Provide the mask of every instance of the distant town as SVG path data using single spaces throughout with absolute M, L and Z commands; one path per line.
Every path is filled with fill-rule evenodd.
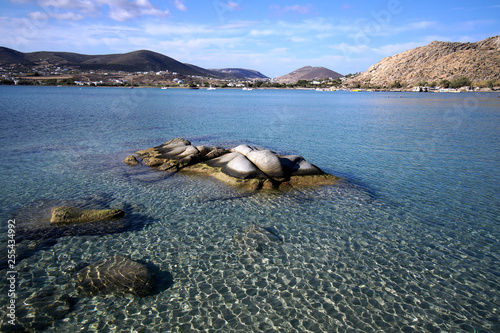
M 361 73 L 351 74 L 338 78 L 317 78 L 310 80 L 298 80 L 288 83 L 280 82 L 276 79 L 266 78 L 248 78 L 232 79 L 195 75 L 185 75 L 167 70 L 159 71 L 139 71 L 135 72 L 115 71 L 82 71 L 77 68 L 53 66 L 30 68 L 20 68 L 16 66 L 0 66 L 1 85 L 48 86 L 112 87 L 187 88 L 232 88 L 247 89 L 262 88 L 309 89 L 320 91 L 348 90 L 353 92 L 372 91 L 389 91 L 398 92 L 403 91 L 426 92 L 457 92 L 480 91 L 491 91 L 495 89 L 492 83 L 474 87 L 471 81 L 463 77 L 461 82 L 445 81 L 429 83 L 421 82 L 416 86 L 411 87 L 396 82 L 389 87 L 382 88 L 358 85 L 354 80 Z
M 237 78 L 233 79 L 194 75 L 187 75 L 167 70 L 157 71 L 140 71 L 134 72 L 97 70 L 93 71 L 82 71 L 76 68 L 53 66 L 30 68 L 19 68 L 19 66 L 2 66 L 0 70 L 1 79 L 0 84 L 5 85 L 29 85 L 62 86 L 127 87 L 139 87 L 202 88 L 214 87 L 219 88 L 317 88 L 327 89 L 341 88 L 346 78 L 319 78 L 311 80 L 299 80 L 294 83 L 281 83 L 271 78 Z

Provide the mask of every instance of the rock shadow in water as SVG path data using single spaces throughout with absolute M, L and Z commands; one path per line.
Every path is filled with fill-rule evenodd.
M 101 221 L 94 221 L 78 223 L 55 223 L 51 222 L 52 212 L 55 207 L 74 207 L 79 210 L 96 209 L 109 209 L 108 201 L 104 202 L 100 200 L 92 198 L 87 199 L 71 200 L 52 200 L 38 199 L 19 209 L 10 217 L 16 221 L 16 258 L 17 262 L 29 257 L 39 250 L 55 245 L 60 237 L 69 236 L 98 235 L 124 232 L 134 230 L 140 230 L 148 224 L 153 222 L 153 219 L 138 213 L 136 208 L 129 204 L 122 204 L 120 208 L 125 214 L 122 216 Z M 0 254 L 0 269 L 7 269 L 7 252 Z

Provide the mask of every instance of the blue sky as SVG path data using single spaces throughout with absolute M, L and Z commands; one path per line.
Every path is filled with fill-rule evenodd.
M 500 0 L 482 1 L 397 0 L 369 1 L 330 0 L 326 1 L 272 0 L 268 1 L 254 0 L 165 0 L 0 0 L 0 45 L 24 52 L 41 51 L 65 51 L 90 54 L 120 53 L 146 49 L 161 53 L 181 61 L 208 68 L 238 67 L 258 70 L 271 77 L 280 76 L 306 65 L 327 67 L 342 74 L 364 71 L 383 58 L 416 47 L 425 45 L 434 40 L 472 42 L 500 34 Z

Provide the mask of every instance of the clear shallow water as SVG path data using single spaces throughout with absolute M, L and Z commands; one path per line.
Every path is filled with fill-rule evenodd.
M 435 331 L 492 332 L 500 330 L 500 182 L 497 170 L 500 166 L 500 94 L 322 93 L 311 91 L 195 91 L 187 90 L 0 87 L 0 176 L 2 189 L 0 217 L 6 231 L 7 220 L 19 210 L 60 200 L 92 200 L 108 207 L 127 207 L 134 227 L 123 233 L 60 237 L 55 244 L 45 245 L 17 264 L 20 298 L 29 300 L 47 290 L 54 298 L 71 297 L 71 306 L 63 315 L 48 319 L 37 331 L 208 331 L 234 331 L 333 332 L 351 329 L 361 331 Z M 348 178 L 347 184 L 275 195 L 262 193 L 250 195 L 211 180 L 176 175 L 171 178 L 147 168 L 132 168 L 121 162 L 125 156 L 139 149 L 157 145 L 175 137 L 183 137 L 197 144 L 232 146 L 245 143 L 301 155 L 324 170 Z M 75 273 L 78 267 L 119 253 L 153 265 L 161 272 L 171 272 L 175 284 L 168 288 L 162 285 L 150 296 L 143 298 L 110 296 L 86 298 L 75 293 Z M 261 254 L 247 252 L 233 245 L 232 236 L 255 224 L 275 227 L 283 238 L 283 243 L 271 243 Z M 1 304 L 8 302 L 7 293 L 0 295 Z

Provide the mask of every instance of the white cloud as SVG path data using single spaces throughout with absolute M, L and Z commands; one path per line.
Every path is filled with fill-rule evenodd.
M 311 13 L 314 7 L 310 4 L 305 5 L 297 5 L 299 4 L 283 6 L 273 4 L 269 6 L 270 10 L 279 15 L 283 15 L 286 13 L 291 12 L 304 15 Z
M 84 15 L 76 14 L 71 12 L 63 13 L 58 13 L 36 12 L 30 12 L 32 13 L 28 13 L 28 17 L 33 20 L 38 21 L 46 21 L 50 19 L 51 18 L 62 21 L 62 20 L 73 21 L 78 21 L 84 19 Z
M 370 47 L 369 45 L 363 44 L 354 45 L 346 43 L 334 44 L 329 47 L 334 50 L 340 51 L 342 55 L 347 59 L 354 57 L 358 55 L 364 55 L 368 54 L 373 55 L 379 55 L 385 57 L 389 56 L 409 50 L 418 47 L 428 44 L 425 42 L 419 42 L 411 41 L 413 42 L 390 44 L 384 45 L 377 47 Z
M 47 13 L 40 12 L 38 11 L 39 12 L 34 12 L 28 13 L 28 17 L 33 20 L 41 21 L 45 21 L 49 19 L 50 17 L 51 16 Z
M 341 51 L 345 54 L 351 54 L 351 53 L 355 54 L 359 54 L 367 52 L 372 50 L 366 45 L 353 45 L 346 43 L 339 43 L 341 44 L 336 44 L 331 46 L 332 49 Z
M 187 11 L 188 9 L 184 4 L 184 0 L 175 0 L 174 3 L 175 7 L 179 10 L 183 11 Z
M 229 10 L 237 10 L 241 9 L 241 7 L 237 2 L 229 1 L 226 5 Z
M 286 40 L 297 43 L 301 43 L 310 41 L 310 38 L 300 37 L 291 37 Z
M 184 36 L 188 36 L 198 34 L 202 34 L 204 35 L 209 34 L 213 34 L 213 30 L 209 27 L 204 25 L 190 25 L 168 24 L 159 24 L 161 25 L 153 24 L 146 24 L 144 27 L 144 32 L 149 35 L 158 36 L 164 35 L 169 37 Z
M 47 8 L 80 10 L 81 14 L 74 14 L 79 16 L 73 16 L 72 19 L 83 17 L 82 14 L 94 16 L 99 15 L 99 10 L 104 6 L 109 8 L 109 17 L 114 20 L 119 21 L 125 21 L 144 16 L 149 16 L 164 17 L 169 14 L 169 10 L 162 10 L 151 4 L 149 0 L 80 0 L 76 1 L 72 0 L 39 0 L 38 3 L 41 7 Z
M 99 0 L 95 1 L 96 0 L 82 0 L 78 1 L 66 0 L 39 0 L 38 3 L 41 7 L 50 7 L 68 9 L 79 9 L 86 12 L 96 12 L 98 8 L 98 4 Z
M 255 29 L 250 31 L 249 35 L 253 37 L 272 36 L 270 35 L 282 34 L 278 32 L 270 29 L 262 30 Z
M 71 12 L 66 12 L 68 13 L 58 13 L 52 14 L 52 18 L 53 17 L 58 20 L 59 20 L 78 21 L 84 19 L 84 16 L 80 14 L 76 14 Z
M 154 6 L 147 0 L 125 1 L 127 0 L 96 0 L 109 5 L 110 9 L 109 15 L 113 20 L 120 21 L 126 21 L 142 16 L 149 16 L 164 17 L 169 14 L 169 10 L 161 10 Z
M 245 28 L 261 24 L 261 22 L 257 21 L 235 21 L 237 22 L 233 22 L 221 25 L 214 27 L 214 29 L 219 30 L 232 30 Z

